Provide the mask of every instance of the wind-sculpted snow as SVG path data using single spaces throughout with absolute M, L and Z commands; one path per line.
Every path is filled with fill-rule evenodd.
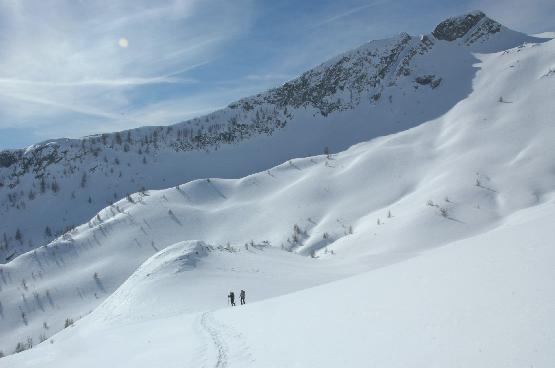
M 470 237 L 487 234 L 538 207 L 547 215 L 554 201 L 555 171 L 553 166 L 555 131 L 551 120 L 555 113 L 551 98 L 555 93 L 554 79 L 542 76 L 554 66 L 555 42 L 550 41 L 538 44 L 528 44 L 498 53 L 476 55 L 476 73 L 469 96 L 442 116 L 412 129 L 355 145 L 344 152 L 287 160 L 279 165 L 239 179 L 199 179 L 162 190 L 145 190 L 115 202 L 46 246 L 29 251 L 0 267 L 0 350 L 11 354 L 19 342 L 25 344 L 28 336 L 35 344 L 45 337 L 58 343 L 56 333 L 72 320 L 76 322 L 75 332 L 88 320 L 105 327 L 133 325 L 152 318 L 169 319 L 183 315 L 192 315 L 225 306 L 227 292 L 247 288 L 249 303 L 285 295 L 362 272 L 384 268 L 418 256 L 426 257 L 433 250 Z M 551 228 L 538 219 L 538 233 L 550 240 Z M 418 88 L 431 93 L 437 90 L 425 83 Z M 74 328 L 68 327 L 60 336 L 72 336 Z
M 403 262 L 335 282 L 253 302 L 249 300 L 245 306 L 223 308 L 220 289 L 246 287 L 249 296 L 265 290 L 271 292 L 274 284 L 298 286 L 294 279 L 282 281 L 278 278 L 252 289 L 256 275 L 249 275 L 240 269 L 228 273 L 219 269 L 228 262 L 198 265 L 207 271 L 201 281 L 203 293 L 197 294 L 183 273 L 156 273 L 157 285 L 148 285 L 135 278 L 135 289 L 145 289 L 145 299 L 131 299 L 129 303 L 147 302 L 151 315 L 139 315 L 137 320 L 116 319 L 107 323 L 96 312 L 83 319 L 32 350 L 0 359 L 0 367 L 91 368 L 100 366 L 167 367 L 323 367 L 363 367 L 368 365 L 428 367 L 430 363 L 449 367 L 454 361 L 466 366 L 485 368 L 499 365 L 511 368 L 526 366 L 548 368 L 555 364 L 553 352 L 555 303 L 552 289 L 554 248 L 549 244 L 554 235 L 551 223 L 555 213 L 552 201 L 513 214 L 495 230 L 456 242 Z M 213 293 L 220 295 L 219 306 L 204 307 L 202 312 L 161 315 L 158 309 L 167 309 L 167 302 L 178 308 L 191 304 L 191 297 L 205 297 Z M 214 255 L 237 262 L 240 258 L 228 251 Z M 279 271 L 287 262 L 283 259 L 267 268 Z M 248 261 L 242 266 L 264 265 L 263 258 L 254 263 Z M 155 288 L 172 282 L 182 288 Z M 163 257 L 169 262 L 173 257 L 171 253 Z
M 463 42 L 442 40 L 431 34 L 415 37 L 403 33 L 391 39 L 370 42 L 337 57 L 272 90 L 232 103 L 226 108 L 202 117 L 165 127 L 146 127 L 122 132 L 101 134 L 79 139 L 60 139 L 44 142 L 24 149 L 0 152 L 0 262 L 7 263 L 23 253 L 49 243 L 95 215 L 102 208 L 138 191 L 166 188 L 204 177 L 238 178 L 267 169 L 290 159 L 346 150 L 351 145 L 377 137 L 406 130 L 443 115 L 470 94 L 477 70 L 475 52 L 497 52 L 523 44 L 541 41 L 506 28 L 482 15 L 479 21 L 454 27 L 453 34 L 461 35 Z

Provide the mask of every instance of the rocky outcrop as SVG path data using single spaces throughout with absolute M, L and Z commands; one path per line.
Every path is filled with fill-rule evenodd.
M 500 32 L 502 25 L 492 19 L 486 18 L 477 25 L 469 34 L 466 38 L 465 43 L 468 47 L 469 46 L 479 40 L 484 36 Z
M 22 156 L 23 151 L 21 150 L 16 150 L 14 151 L 8 150 L 4 151 L 0 151 L 0 168 L 5 167 L 9 167 L 13 164 L 17 162 Z
M 416 77 L 415 82 L 421 85 L 428 85 L 433 89 L 439 86 L 441 82 L 442 78 L 438 78 L 434 75 L 422 75 L 424 76 L 420 76 Z
M 449 18 L 439 24 L 432 33 L 435 38 L 439 40 L 453 41 L 464 36 L 486 16 L 482 11 L 476 11 L 462 16 Z

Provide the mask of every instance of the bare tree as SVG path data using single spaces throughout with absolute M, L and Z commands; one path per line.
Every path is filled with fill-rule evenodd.
M 86 185 L 87 181 L 87 176 L 86 172 L 84 172 L 81 178 L 81 182 L 80 184 L 83 189 Z
M 54 180 L 51 185 L 51 188 L 54 193 L 55 193 L 59 192 L 60 188 L 58 182 Z
M 324 154 L 325 154 L 327 159 L 330 159 L 331 158 L 331 154 L 329 149 L 330 148 L 326 146 L 325 148 L 324 146 Z
M 65 322 L 64 323 L 64 328 L 66 328 L 73 325 L 74 324 L 74 320 L 71 318 L 66 318 Z
M 15 239 L 19 241 L 22 245 L 22 243 L 23 236 L 19 228 L 16 231 L 15 235 Z
M 51 238 L 52 236 L 52 231 L 49 226 L 46 226 L 45 231 L 45 235 L 47 238 Z

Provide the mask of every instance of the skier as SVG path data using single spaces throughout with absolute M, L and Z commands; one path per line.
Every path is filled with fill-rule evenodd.
M 242 290 L 240 292 L 240 304 L 243 305 L 245 304 L 245 292 L 246 291 Z
M 235 306 L 235 300 L 234 302 L 235 298 L 233 290 L 232 292 L 231 290 L 228 296 L 229 300 L 230 300 L 231 306 Z

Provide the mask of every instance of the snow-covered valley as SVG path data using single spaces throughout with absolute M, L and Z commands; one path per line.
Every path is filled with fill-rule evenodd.
M 100 365 L 146 367 L 363 367 L 368 366 L 401 367 L 459 366 L 548 367 L 555 365 L 555 318 L 555 258 L 553 218 L 555 214 L 555 103 L 555 40 L 530 37 L 502 28 L 474 45 L 480 27 L 491 27 L 483 19 L 454 40 L 442 40 L 440 31 L 431 36 L 434 52 L 417 58 L 419 71 L 442 76 L 437 88 L 430 87 L 437 79 L 415 81 L 414 74 L 392 73 L 401 79 L 381 90 L 381 101 L 391 92 L 393 102 L 377 103 L 371 113 L 360 107 L 317 117 L 303 107 L 293 113 L 309 117 L 281 130 L 207 153 L 186 151 L 194 173 L 165 175 L 179 167 L 159 161 L 144 190 L 120 199 L 47 245 L 29 251 L 0 266 L 0 350 L 10 355 L 19 343 L 45 341 L 27 351 L 0 359 L 0 367 L 96 367 Z M 247 306 L 226 306 L 228 291 L 247 290 Z M 68 198 L 65 204 L 79 218 L 89 213 Z M 46 193 L 41 201 L 55 207 L 61 193 Z M 385 120 L 372 129 L 363 123 L 371 117 Z M 217 171 L 219 177 L 244 177 L 235 179 L 201 178 Z M 86 186 L 101 191 L 106 187 L 87 180 Z M 323 145 L 338 153 L 310 156 L 321 152 Z M 237 170 L 234 159 L 249 162 Z M 168 178 L 167 189 L 149 189 L 162 187 L 161 178 Z M 171 162 L 174 153 L 159 153 Z M 426 37 L 408 42 L 426 43 Z

